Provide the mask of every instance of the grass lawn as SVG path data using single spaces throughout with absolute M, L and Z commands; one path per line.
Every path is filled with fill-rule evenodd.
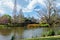
M 52 36 L 44 37 L 37 38 L 33 38 L 29 39 L 31 38 L 25 39 L 23 40 L 60 40 L 60 35 L 56 36 Z

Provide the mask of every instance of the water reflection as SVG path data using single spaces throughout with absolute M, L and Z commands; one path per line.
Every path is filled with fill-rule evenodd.
M 11 40 L 11 38 L 13 34 L 12 33 L 9 35 L 4 35 L 0 34 L 0 40 Z
M 31 38 L 36 37 L 40 37 L 43 31 L 43 28 L 37 28 L 35 29 L 25 30 L 23 36 L 25 38 Z
M 14 36 L 15 37 L 14 40 L 19 40 L 23 38 L 33 38 L 33 37 L 40 37 L 43 30 L 43 28 L 29 29 L 29 30 L 28 29 L 24 30 L 24 28 L 17 28 L 12 30 L 12 29 L 9 29 L 9 31 L 7 31 L 5 30 L 4 32 L 5 32 L 5 34 L 8 34 L 8 35 L 3 35 L 3 31 L 2 34 L 0 34 L 0 40 L 11 40 L 12 36 Z M 8 32 L 8 33 L 6 33 L 6 32 Z M 8 29 L 7 30 L 8 30 Z M 11 31 L 10 30 L 11 30 Z M 1 31 L 0 31 L 1 32 Z M 9 31 L 10 31 L 10 32 Z M 9 33 L 9 34 L 8 34 Z

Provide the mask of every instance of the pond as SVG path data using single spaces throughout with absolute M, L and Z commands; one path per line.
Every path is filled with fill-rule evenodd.
M 43 28 L 35 28 L 37 29 L 32 29 L 26 30 L 24 31 L 23 36 L 25 38 L 30 38 L 37 37 L 41 37 L 43 30 Z
M 8 29 L 0 31 L 0 40 L 11 40 L 12 36 L 14 36 L 15 33 L 15 38 L 13 39 L 18 40 L 24 38 L 29 38 L 36 37 L 40 37 L 43 30 L 43 28 L 30 29 L 23 30 L 25 29 L 23 28 L 19 28 L 21 27 L 14 29 L 15 30 L 9 29 L 9 31 L 7 31 Z M 11 31 L 10 32 L 10 30 L 11 30 Z M 15 31 L 15 32 L 14 33 L 14 31 Z M 4 34 L 4 32 L 5 32 L 5 33 Z M 8 32 L 9 32 L 9 33 L 8 34 Z
M 16 27 L 14 30 L 13 28 L 8 30 L 9 29 L 1 30 L 0 31 L 0 40 L 11 40 L 12 38 L 12 36 L 14 36 L 14 40 L 19 40 L 23 38 L 32 38 L 41 37 L 42 33 L 44 29 L 45 28 L 41 28 L 29 29 L 25 29 L 20 27 Z M 13 29 L 13 30 L 12 31 L 12 29 Z M 57 30 L 57 29 L 56 28 L 56 30 Z
M 11 40 L 14 35 L 14 40 L 18 40 L 19 39 L 21 34 L 22 34 L 21 31 L 23 32 L 21 29 L 23 28 L 12 28 L 8 29 L 0 29 L 0 40 Z
M 0 35 L 0 40 L 11 40 L 11 35 L 6 36 Z

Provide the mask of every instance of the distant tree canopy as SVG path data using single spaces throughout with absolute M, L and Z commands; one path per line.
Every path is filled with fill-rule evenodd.
M 13 17 L 10 16 L 10 15 L 7 14 L 4 14 L 3 16 L 0 17 L 0 24 L 7 24 L 8 27 L 15 27 L 15 26 L 19 26 L 20 27 L 20 26 L 26 26 L 27 24 L 33 24 L 38 22 L 36 22 L 36 19 L 33 17 L 29 19 L 30 18 L 24 17 L 23 15 L 22 17 L 21 20 L 20 20 L 20 17 L 17 17 L 17 19 L 16 20 L 18 21 L 15 23 Z M 18 16 L 20 16 L 19 14 Z M 19 21 L 20 20 L 20 21 Z
M 6 23 L 4 24 L 8 23 L 11 23 L 11 16 L 7 14 L 4 14 L 4 15 L 0 17 L 0 23 L 2 24 Z

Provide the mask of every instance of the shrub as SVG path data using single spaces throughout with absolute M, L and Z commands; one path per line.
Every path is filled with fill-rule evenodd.
M 52 30 L 49 30 L 47 33 L 48 36 L 54 36 L 55 34 L 56 33 Z
M 57 35 L 60 35 L 60 30 L 58 30 L 57 33 Z
M 42 32 L 42 37 L 45 37 L 46 36 L 46 32 L 44 32 L 43 34 Z
M 46 24 L 40 24 L 40 26 L 44 27 L 48 27 L 50 25 Z
M 28 30 L 30 28 L 37 28 L 41 25 L 37 24 L 28 24 L 27 26 Z
M 42 34 L 43 37 L 48 36 L 54 36 L 55 34 L 56 33 L 52 30 L 48 30 L 50 31 L 47 31 L 43 33 Z
M 3 29 L 8 27 L 5 25 L 0 25 L 0 29 Z

